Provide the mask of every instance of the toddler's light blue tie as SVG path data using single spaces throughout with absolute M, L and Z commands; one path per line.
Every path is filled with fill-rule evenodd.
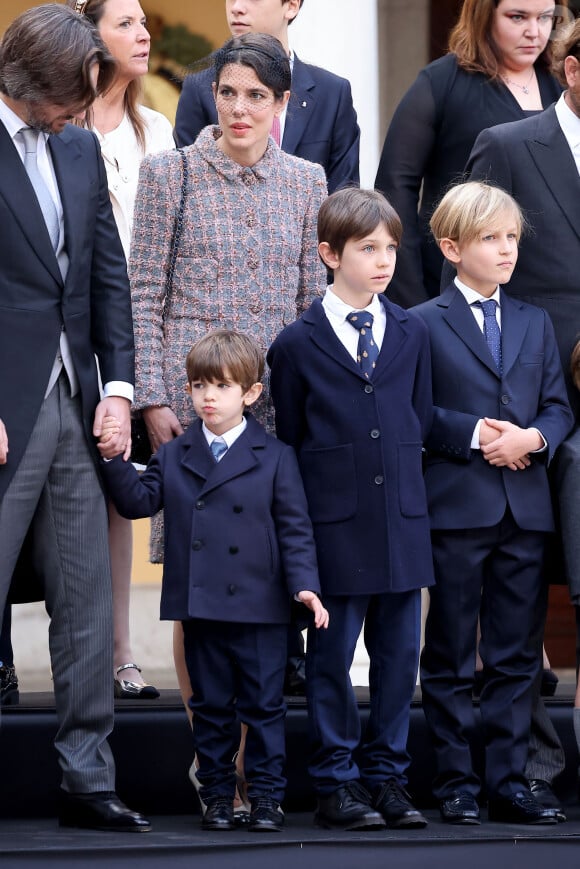
M 213 439 L 210 448 L 216 462 L 219 462 L 228 450 L 228 447 L 224 439 L 220 437 Z

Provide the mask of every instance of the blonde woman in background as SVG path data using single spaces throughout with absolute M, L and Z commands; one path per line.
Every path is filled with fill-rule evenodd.
M 142 81 L 148 70 L 150 39 L 146 26 L 146 18 L 138 0 L 67 0 L 67 5 L 88 18 L 96 25 L 105 44 L 117 62 L 117 75 L 110 89 L 95 101 L 88 122 L 99 139 L 105 164 L 112 207 L 125 254 L 128 260 L 140 164 L 144 156 L 174 147 L 171 124 L 165 116 L 141 105 Z M 135 664 L 131 646 L 129 616 L 132 551 L 132 523 L 119 515 L 111 503 L 109 509 L 109 536 L 111 555 L 114 617 L 114 685 L 116 697 L 152 699 L 159 696 L 157 689 L 144 683 L 139 666 Z

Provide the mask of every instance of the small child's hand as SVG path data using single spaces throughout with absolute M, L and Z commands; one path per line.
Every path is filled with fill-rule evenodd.
M 123 454 L 124 450 L 119 448 L 115 449 L 109 445 L 111 440 L 120 430 L 120 424 L 118 418 L 111 416 L 106 416 L 103 421 L 101 433 L 97 447 L 102 457 L 107 459 L 111 459 L 118 455 Z
M 297 594 L 298 599 L 314 613 L 314 623 L 316 628 L 327 628 L 329 621 L 329 614 L 316 594 L 310 591 L 302 591 Z
M 489 419 L 485 418 L 485 423 L 499 430 L 500 436 L 489 444 L 481 447 L 484 458 L 492 465 L 498 467 L 507 467 L 512 470 L 522 470 L 530 466 L 531 461 L 529 457 L 530 453 L 542 448 L 544 442 L 536 429 L 523 429 L 509 421 Z
M 101 434 L 99 439 L 99 443 L 103 444 L 108 442 L 112 437 L 120 431 L 120 422 L 116 417 L 110 416 L 106 416 L 103 421 L 101 429 Z

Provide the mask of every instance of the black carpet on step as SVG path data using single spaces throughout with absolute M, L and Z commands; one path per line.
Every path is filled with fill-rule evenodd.
M 580 809 L 574 808 L 567 823 L 553 827 L 526 827 L 484 823 L 479 827 L 457 827 L 443 824 L 435 811 L 427 811 L 429 826 L 419 831 L 331 832 L 313 828 L 310 814 L 287 814 L 284 831 L 278 834 L 253 834 L 246 831 L 216 834 L 201 832 L 198 819 L 184 815 L 153 817 L 153 829 L 151 833 L 119 834 L 59 829 L 53 819 L 0 820 L 0 863 L 2 869 L 44 867 L 106 867 L 110 869 L 131 869 L 137 867 L 220 869 L 353 869 L 364 865 L 364 869 L 416 869 L 427 866 L 431 869 L 495 869 L 542 869 L 555 864 L 560 869 L 577 868 L 580 843 Z
M 149 701 L 117 701 L 115 729 L 110 739 L 117 765 L 117 792 L 131 807 L 152 815 L 193 815 L 199 811 L 197 800 L 187 774 L 193 755 L 190 729 L 177 691 L 163 691 L 160 699 Z M 0 792 L 0 818 L 55 817 L 60 775 L 52 742 L 56 731 L 56 719 L 53 694 L 23 694 L 19 706 L 3 708 L 0 742 L 0 767 L 2 774 Z M 310 812 L 315 803 L 306 768 L 307 746 L 306 708 L 304 700 L 288 698 L 287 731 L 287 764 L 288 786 L 284 808 L 290 812 Z M 434 807 L 430 786 L 434 771 L 433 755 L 418 692 L 411 708 L 409 751 L 412 759 L 409 771 L 409 790 L 420 809 Z M 567 761 L 566 770 L 555 784 L 555 789 L 566 804 L 576 804 L 578 759 L 572 723 L 572 696 L 545 701 L 565 749 Z M 482 737 L 478 727 L 471 736 L 476 767 L 482 773 Z M 363 728 L 368 718 L 368 689 L 359 688 L 357 695 Z

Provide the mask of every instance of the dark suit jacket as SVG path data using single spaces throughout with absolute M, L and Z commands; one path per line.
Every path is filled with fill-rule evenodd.
M 536 531 L 553 531 L 553 521 L 546 466 L 572 427 L 573 419 L 567 400 L 552 323 L 544 311 L 501 294 L 501 334 L 503 373 L 500 379 L 485 339 L 464 297 L 455 284 L 451 284 L 440 296 L 413 309 L 427 324 L 431 346 L 434 411 L 433 427 L 427 440 L 428 456 L 425 478 L 432 528 L 437 529 L 460 529 L 492 526 L 500 521 L 508 505 L 519 528 Z M 471 449 L 471 440 L 477 421 L 485 416 L 509 421 L 523 428 L 536 427 L 547 441 L 547 451 L 534 455 L 531 466 L 523 471 L 496 468 L 485 461 L 480 451 Z
M 49 144 L 64 211 L 66 247 L 70 262 L 64 285 L 42 214 L 22 162 L 6 130 L 0 122 L 0 321 L 0 415 L 6 426 L 9 442 L 8 462 L 0 468 L 0 498 L 7 487 L 21 459 L 39 411 L 59 344 L 61 328 L 65 327 L 78 380 L 86 436 L 91 445 L 94 410 L 99 400 L 96 353 L 104 383 L 115 379 L 133 383 L 133 337 L 130 296 L 125 260 L 111 208 L 105 171 L 96 136 L 69 124 L 61 134 L 50 136 Z
M 326 173 L 329 193 L 348 184 L 359 184 L 359 156 L 360 134 L 353 105 L 350 85 L 347 80 L 319 67 L 304 63 L 294 56 L 291 93 L 284 129 L 282 148 L 289 153 L 322 165 Z M 205 126 L 217 123 L 217 115 L 212 90 L 213 70 L 209 69 L 185 79 L 177 110 L 175 132 L 177 143 L 180 147 L 191 144 Z
M 296 449 L 314 527 L 322 589 L 325 594 L 352 595 L 407 591 L 430 585 L 433 581 L 428 517 L 422 470 L 422 442 L 429 429 L 432 411 L 429 349 L 424 323 L 381 297 L 387 316 L 386 334 L 371 383 L 367 380 L 334 333 L 319 299 L 298 320 L 284 329 L 268 351 L 277 435 Z
M 197 419 L 183 435 L 160 447 L 140 477 L 132 465 L 119 457 L 102 465 L 107 487 L 120 513 L 129 518 L 149 517 L 164 507 L 165 525 L 165 556 L 161 602 L 161 618 L 175 620 L 194 618 L 248 623 L 280 623 L 289 622 L 291 596 L 302 590 L 320 591 L 314 545 L 302 482 L 293 450 L 271 437 L 253 417 L 247 415 L 247 427 L 217 465 Z
M 580 334 L 580 177 L 572 154 L 559 125 L 554 107 L 531 118 L 484 131 L 477 139 L 467 166 L 471 178 L 489 180 L 511 193 L 522 207 L 531 228 L 521 239 L 518 261 L 512 277 L 505 289 L 509 295 L 545 308 L 552 319 L 568 389 L 568 395 L 576 417 L 580 422 L 580 406 L 579 395 L 569 376 L 570 353 Z
M 501 83 L 493 83 L 483 74 L 467 72 L 459 67 L 452 53 L 433 62 L 421 71 L 397 108 L 388 129 L 374 186 L 383 192 L 398 212 L 403 224 L 404 231 L 395 274 L 388 290 L 389 298 L 407 308 L 439 294 L 442 257 L 429 229 L 429 221 L 435 207 L 451 183 L 461 180 L 470 151 L 479 133 L 486 128 L 524 118 L 525 114 L 507 87 Z M 554 78 L 538 65 L 537 73 L 543 107 L 547 107 L 558 98 L 561 88 Z

